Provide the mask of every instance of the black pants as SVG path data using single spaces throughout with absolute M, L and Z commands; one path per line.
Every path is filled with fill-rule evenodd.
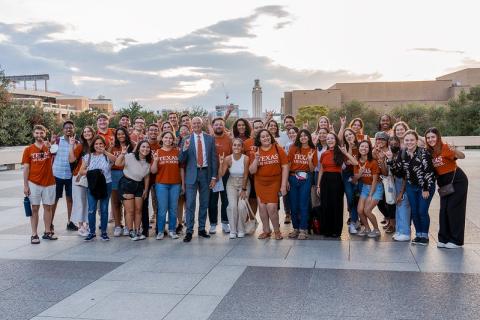
M 142 213 L 142 234 L 147 237 L 149 236 L 149 229 L 150 225 L 149 214 L 149 203 L 150 191 L 153 185 L 152 183 L 148 189 L 147 195 L 144 201 L 143 200 Z
M 439 226 L 438 241 L 444 243 L 452 242 L 457 245 L 464 245 L 464 236 L 466 212 L 466 208 L 468 187 L 468 179 L 463 170 L 457 167 L 453 184 L 455 191 L 453 194 L 440 198 Z M 439 186 L 443 186 L 452 182 L 453 172 L 439 176 L 437 181 Z
M 341 235 L 343 226 L 344 188 L 342 177 L 340 173 L 324 172 L 322 175 L 320 186 L 321 186 L 320 197 L 321 201 L 320 224 L 321 234 L 328 236 L 338 237 Z
M 218 200 L 220 196 L 221 202 L 221 222 L 227 224 L 229 223 L 227 214 L 228 200 L 226 190 L 226 186 L 229 176 L 228 171 L 222 178 L 223 183 L 224 187 L 224 191 L 217 192 L 213 192 L 210 189 L 209 205 L 208 212 L 208 216 L 210 225 L 218 223 Z
M 385 198 L 384 198 L 378 202 L 377 206 L 380 211 L 385 218 L 388 219 L 395 219 L 396 209 L 396 205 L 394 204 L 387 204 L 385 200 Z

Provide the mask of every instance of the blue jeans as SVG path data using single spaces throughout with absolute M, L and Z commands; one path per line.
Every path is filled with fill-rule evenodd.
M 299 180 L 294 176 L 289 176 L 288 182 L 289 180 L 290 189 L 288 193 L 288 200 L 290 204 L 293 228 L 295 229 L 308 230 L 308 217 L 310 201 L 311 191 L 311 184 L 312 174 L 308 174 L 307 179 L 303 180 Z
M 181 189 L 181 184 L 155 184 L 155 190 L 157 198 L 157 227 L 158 233 L 162 233 L 164 229 L 166 221 L 166 214 L 168 209 L 168 217 L 169 223 L 168 230 L 174 233 L 176 225 L 176 218 L 178 205 L 178 201 Z
M 96 233 L 96 221 L 97 207 L 97 203 L 100 202 L 100 212 L 101 218 L 100 222 L 101 226 L 101 232 L 105 234 L 107 230 L 108 218 L 108 209 L 109 201 L 112 190 L 112 183 L 107 183 L 107 195 L 105 198 L 98 200 L 94 198 L 89 189 L 87 189 L 88 213 L 88 222 L 91 235 Z
M 358 184 L 355 184 L 349 181 L 352 176 L 353 176 L 353 172 L 349 171 L 342 171 L 342 178 L 344 186 L 344 190 L 347 201 L 347 205 L 350 215 L 351 223 L 356 223 L 358 220 L 358 214 L 357 207 L 355 204 L 355 193 L 357 192 L 358 188 Z M 361 189 L 361 184 L 360 186 L 360 191 Z
M 396 204 L 396 232 L 401 235 L 405 235 L 410 237 L 411 233 L 411 228 L 410 230 L 411 222 L 410 206 L 406 192 L 403 195 L 401 202 Z M 395 184 L 396 196 L 398 196 L 402 187 L 403 179 L 395 177 Z
M 407 182 L 406 187 L 406 191 L 411 208 L 411 214 L 412 218 L 416 231 L 416 236 L 419 237 L 428 238 L 428 234 L 430 222 L 428 211 L 435 189 L 435 185 L 433 185 L 429 191 L 430 193 L 428 198 L 424 199 L 422 196 L 422 188 L 418 186 L 412 185 Z
M 207 214 L 207 210 L 209 205 L 209 194 L 210 190 L 207 170 L 197 170 L 197 178 L 194 184 L 186 184 L 186 205 L 185 216 L 187 227 L 187 233 L 193 233 L 193 231 L 195 220 L 196 203 L 197 189 L 199 194 L 199 209 L 198 220 L 199 226 L 198 230 L 204 232 L 205 228 Z

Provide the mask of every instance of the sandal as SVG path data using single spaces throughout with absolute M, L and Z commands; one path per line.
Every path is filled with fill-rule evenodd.
M 281 231 L 276 231 L 274 232 L 275 236 L 275 240 L 282 240 L 283 238 Z
M 288 238 L 293 239 L 297 238 L 299 235 L 299 231 L 298 229 L 294 229 L 293 231 L 288 234 Z
M 40 240 L 38 236 L 39 235 L 34 235 L 32 236 L 31 237 L 31 244 L 40 244 Z
M 385 230 L 385 233 L 389 233 L 388 234 L 396 232 L 395 231 L 395 227 L 391 225 Z
M 271 237 L 271 232 L 262 232 L 258 237 L 258 239 L 266 239 Z
M 307 234 L 305 230 L 303 230 L 299 232 L 297 239 L 300 240 L 306 240 L 308 238 Z
M 44 236 L 43 234 L 42 239 L 49 240 L 58 240 L 58 237 L 53 234 L 55 233 L 51 232 L 47 232 L 49 233 L 44 233 Z

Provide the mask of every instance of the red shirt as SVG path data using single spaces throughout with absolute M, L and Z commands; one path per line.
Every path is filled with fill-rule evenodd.
M 322 167 L 323 172 L 332 172 L 341 173 L 342 167 L 341 165 L 337 165 L 334 160 L 334 151 L 332 150 L 326 150 L 326 151 L 322 153 L 320 160 Z
M 106 144 L 106 149 L 107 149 L 111 146 L 113 146 L 115 138 L 115 134 L 116 130 L 112 128 L 108 128 L 106 133 L 103 133 L 98 130 L 97 131 L 97 135 L 98 135 L 102 136 L 105 140 Z
M 433 165 L 437 174 L 438 175 L 442 175 L 447 173 L 452 172 L 456 169 L 456 162 L 455 151 L 452 151 L 448 145 L 444 143 L 441 148 L 440 153 L 434 152 L 432 159 Z
M 53 160 L 49 148 L 44 145 L 39 149 L 34 143 L 24 149 L 22 160 L 22 164 L 29 164 L 29 173 L 28 180 L 33 183 L 40 186 L 48 186 L 55 185 L 55 179 L 53 175 L 52 164 Z
M 232 140 L 229 135 L 228 135 L 224 133 L 222 136 L 220 136 L 214 135 L 215 144 L 216 148 L 216 152 L 218 157 L 224 154 L 225 157 L 231 154 L 232 154 Z
M 368 161 L 368 159 L 365 163 L 365 168 L 362 174 L 361 179 L 361 180 L 363 184 L 372 185 L 373 181 L 373 175 L 377 175 L 377 180 L 380 173 L 380 169 L 377 161 L 376 160 Z M 358 174 L 360 169 L 360 165 L 356 165 L 355 167 L 354 165 L 354 174 Z
M 181 184 L 180 166 L 178 158 L 179 152 L 179 148 L 173 148 L 169 151 L 166 151 L 160 148 L 156 152 L 159 157 L 158 166 L 158 170 L 156 176 L 155 182 L 161 184 Z
M 254 144 L 254 138 L 247 138 L 249 139 L 245 140 L 243 144 L 244 148 L 243 152 L 251 159 L 252 159 L 252 157 L 256 151 L 256 147 L 257 148 Z
M 281 175 L 282 170 L 281 166 L 287 164 L 288 164 L 288 158 L 285 152 L 281 147 L 274 145 L 273 144 L 269 150 L 265 151 L 260 147 L 259 150 L 260 157 L 259 158 L 257 171 L 255 175 L 269 177 L 274 176 Z M 253 162 L 255 158 L 255 154 L 252 155 L 254 156 L 250 158 L 250 162 Z
M 290 165 L 290 171 L 294 172 L 297 171 L 310 172 L 309 164 L 308 159 L 308 154 L 313 151 L 313 155 L 312 162 L 314 167 L 316 167 L 318 161 L 316 149 L 309 148 L 300 148 L 300 151 L 294 144 L 289 148 L 288 158 Z

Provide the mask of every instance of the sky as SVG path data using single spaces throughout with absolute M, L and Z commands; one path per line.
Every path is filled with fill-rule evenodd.
M 7 75 L 50 73 L 49 90 L 95 98 L 100 94 L 112 99 L 117 110 L 134 100 L 153 110 L 202 106 L 210 110 L 227 100 L 251 112 L 251 95 L 254 79 L 259 79 L 263 89 L 263 110 L 280 109 L 280 100 L 285 90 L 327 88 L 337 82 L 430 80 L 447 73 L 469 67 L 480 67 L 480 47 L 477 40 L 479 2 L 466 0 L 454 1 L 375 1 L 371 0 L 319 1 L 292 0 L 288 1 L 216 1 L 174 1 L 50 0 L 0 0 L 0 65 Z

